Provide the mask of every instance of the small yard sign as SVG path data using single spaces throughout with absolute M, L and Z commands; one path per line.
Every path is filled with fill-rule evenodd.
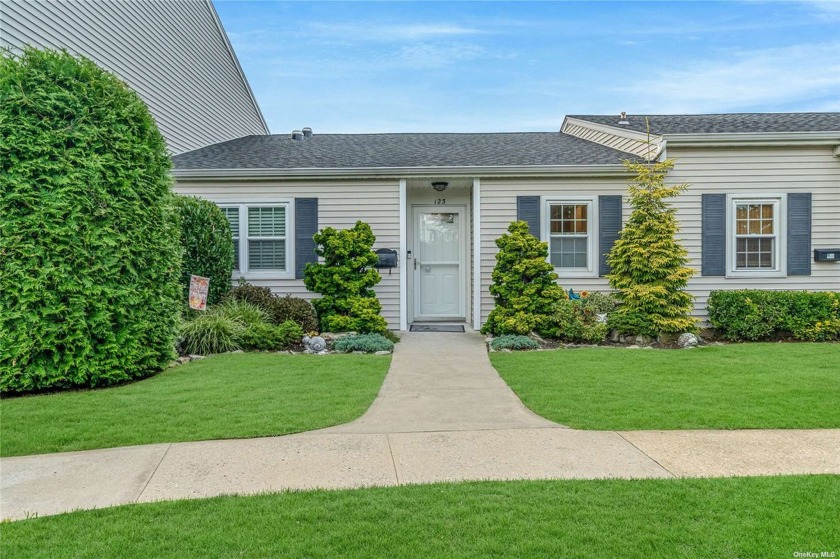
M 206 311 L 206 307 L 210 278 L 192 275 L 190 280 L 189 301 L 189 305 L 191 309 Z

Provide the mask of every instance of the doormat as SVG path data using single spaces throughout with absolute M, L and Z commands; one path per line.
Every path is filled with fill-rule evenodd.
M 412 324 L 409 331 L 412 332 L 465 332 L 464 325 L 448 325 L 440 324 L 442 325 L 430 324 Z

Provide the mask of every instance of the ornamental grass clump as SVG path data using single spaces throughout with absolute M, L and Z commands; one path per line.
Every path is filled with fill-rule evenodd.
M 246 327 L 242 322 L 219 313 L 211 313 L 207 312 L 181 325 L 179 345 L 182 353 L 204 355 L 234 351 L 242 347 L 242 339 L 246 332 Z
M 321 331 L 340 332 L 383 333 L 387 328 L 386 320 L 381 316 L 381 306 L 372 287 L 381 281 L 380 273 L 373 267 L 379 259 L 372 250 L 375 238 L 370 225 L 358 220 L 353 228 L 338 231 L 330 226 L 313 235 L 316 246 L 315 253 L 323 259 L 323 263 L 308 263 L 305 268 L 304 284 L 309 291 L 320 293 L 322 297 L 313 301 L 320 323 Z
M 615 289 L 622 304 L 620 308 L 609 316 L 609 326 L 625 334 L 656 336 L 663 333 L 679 333 L 696 329 L 696 320 L 690 316 L 693 306 L 693 298 L 685 289 L 694 272 L 688 265 L 687 251 L 676 238 L 678 227 L 674 208 L 665 200 L 678 195 L 687 188 L 687 184 L 665 185 L 665 177 L 674 164 L 674 159 L 649 164 L 625 162 L 626 168 L 636 174 L 629 188 L 630 205 L 634 210 L 607 258 L 612 272 L 607 275 L 611 288 Z
M 162 370 L 174 356 L 173 349 L 181 305 L 179 223 L 170 192 L 170 162 L 165 143 L 149 111 L 138 95 L 113 75 L 97 67 L 92 61 L 61 52 L 26 49 L 20 56 L 5 52 L 0 58 L 0 296 L 0 392 L 7 393 L 107 385 L 148 376 Z
M 566 299 L 563 290 L 556 282 L 558 277 L 548 259 L 548 245 L 529 233 L 528 223 L 521 221 L 513 221 L 505 234 L 495 241 L 500 250 L 496 256 L 497 263 L 492 273 L 490 292 L 494 296 L 495 306 L 482 329 L 482 333 L 488 333 L 498 336 L 506 334 L 527 334 L 533 331 L 543 334 L 551 328 L 552 317 L 559 301 Z

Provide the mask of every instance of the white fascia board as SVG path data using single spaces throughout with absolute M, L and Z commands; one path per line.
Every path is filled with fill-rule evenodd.
M 683 147 L 702 146 L 722 147 L 743 145 L 752 146 L 806 145 L 837 145 L 840 141 L 840 130 L 830 132 L 785 132 L 763 133 L 742 133 L 668 134 L 664 136 L 670 145 Z
M 592 177 L 625 176 L 628 172 L 623 165 L 617 164 L 600 165 L 506 166 L 444 167 L 384 167 L 362 168 L 291 168 L 287 169 L 267 168 L 241 169 L 173 169 L 172 176 L 176 179 L 185 181 L 220 180 L 258 180 L 271 179 L 280 180 L 362 178 L 393 178 L 398 179 L 429 178 L 444 176 L 455 178 L 530 177 L 561 176 L 572 177 Z
M 627 138 L 645 142 L 648 140 L 648 133 L 626 128 L 621 128 L 583 120 L 566 117 L 560 132 L 565 132 L 568 125 L 582 126 L 594 130 L 610 134 L 615 136 Z M 652 143 L 657 144 L 662 140 L 662 135 L 650 134 L 650 139 Z

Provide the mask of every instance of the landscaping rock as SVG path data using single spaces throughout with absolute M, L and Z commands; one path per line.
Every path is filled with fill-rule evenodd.
M 240 354 L 244 353 L 244 351 L 240 349 L 239 350 L 231 351 L 230 353 L 236 354 Z
M 177 359 L 176 362 L 179 365 L 187 363 L 191 361 L 191 358 L 188 356 L 182 356 Z
M 677 345 L 682 348 L 691 348 L 696 347 L 699 343 L 699 339 L 695 334 L 691 333 L 684 333 L 679 336 L 677 341 Z
M 629 345 L 631 346 L 627 346 L 626 349 L 640 349 L 640 346 L 638 345 Z
M 324 349 L 324 350 L 319 351 L 314 354 L 321 355 L 328 355 L 330 352 L 328 350 Z
M 377 351 L 376 350 L 375 355 L 389 355 L 393 352 L 386 350 L 382 350 L 384 351 Z
M 207 356 L 201 355 L 189 355 L 188 358 L 193 361 L 204 359 Z

